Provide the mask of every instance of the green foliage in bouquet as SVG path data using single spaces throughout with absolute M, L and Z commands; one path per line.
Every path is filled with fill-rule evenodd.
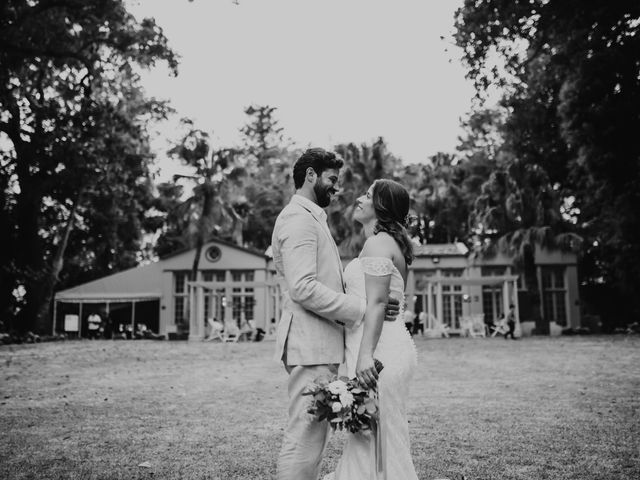
M 345 430 L 355 433 L 361 431 L 371 430 L 373 425 L 379 418 L 379 411 L 376 391 L 365 387 L 356 379 L 350 379 L 343 377 L 335 376 L 331 377 L 318 377 L 307 389 L 302 395 L 312 396 L 311 404 L 307 412 L 314 416 L 317 421 L 328 421 L 333 430 Z M 376 369 L 379 373 L 384 367 L 379 360 L 375 360 Z

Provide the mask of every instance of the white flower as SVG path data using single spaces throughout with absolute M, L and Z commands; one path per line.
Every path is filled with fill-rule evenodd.
M 330 392 L 335 395 L 340 395 L 344 393 L 347 393 L 347 386 L 345 382 L 341 380 L 336 380 L 332 382 L 327 386 L 327 387 Z
M 341 403 L 343 407 L 349 407 L 353 404 L 354 400 L 354 399 L 353 395 L 349 392 L 345 392 L 340 394 L 340 403 Z
M 341 411 L 342 410 L 342 406 L 340 402 L 334 402 L 332 405 L 332 411 L 335 413 L 337 413 Z

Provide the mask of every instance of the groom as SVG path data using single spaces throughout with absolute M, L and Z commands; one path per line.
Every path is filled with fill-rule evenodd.
M 350 327 L 363 317 L 367 305 L 364 299 L 345 294 L 340 256 L 326 221 L 327 216 L 323 209 L 328 206 L 337 189 L 338 175 L 343 162 L 332 153 L 320 148 L 307 149 L 294 165 L 293 176 L 296 193 L 277 218 L 272 237 L 273 258 L 278 275 L 284 278 L 282 313 L 276 332 L 276 360 L 282 361 L 288 373 L 289 417 L 277 466 L 277 480 L 314 480 L 318 478 L 320 461 L 327 441 L 329 425 L 325 422 L 311 421 L 307 412 L 308 398 L 301 395 L 307 386 L 318 376 L 337 374 L 338 365 L 344 361 L 344 327 Z M 388 318 L 393 320 L 399 311 L 398 302 L 390 298 Z

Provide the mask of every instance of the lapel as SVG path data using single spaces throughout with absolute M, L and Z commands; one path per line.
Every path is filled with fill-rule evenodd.
M 344 291 L 344 282 L 343 275 L 342 262 L 340 258 L 339 251 L 334 239 L 330 231 L 327 223 L 324 218 L 321 217 L 315 213 L 305 205 L 301 201 L 300 203 L 295 196 L 291 198 L 291 203 L 294 203 L 299 206 L 305 210 L 319 223 L 321 227 L 328 239 L 331 245 L 335 255 L 335 259 L 337 260 L 339 274 L 343 291 Z

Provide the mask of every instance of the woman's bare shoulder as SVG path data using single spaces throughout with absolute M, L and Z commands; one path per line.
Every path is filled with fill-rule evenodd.
M 361 256 L 366 257 L 384 257 L 392 259 L 394 258 L 395 250 L 397 247 L 393 238 L 385 232 L 381 232 L 368 238 L 365 243 L 362 250 Z

